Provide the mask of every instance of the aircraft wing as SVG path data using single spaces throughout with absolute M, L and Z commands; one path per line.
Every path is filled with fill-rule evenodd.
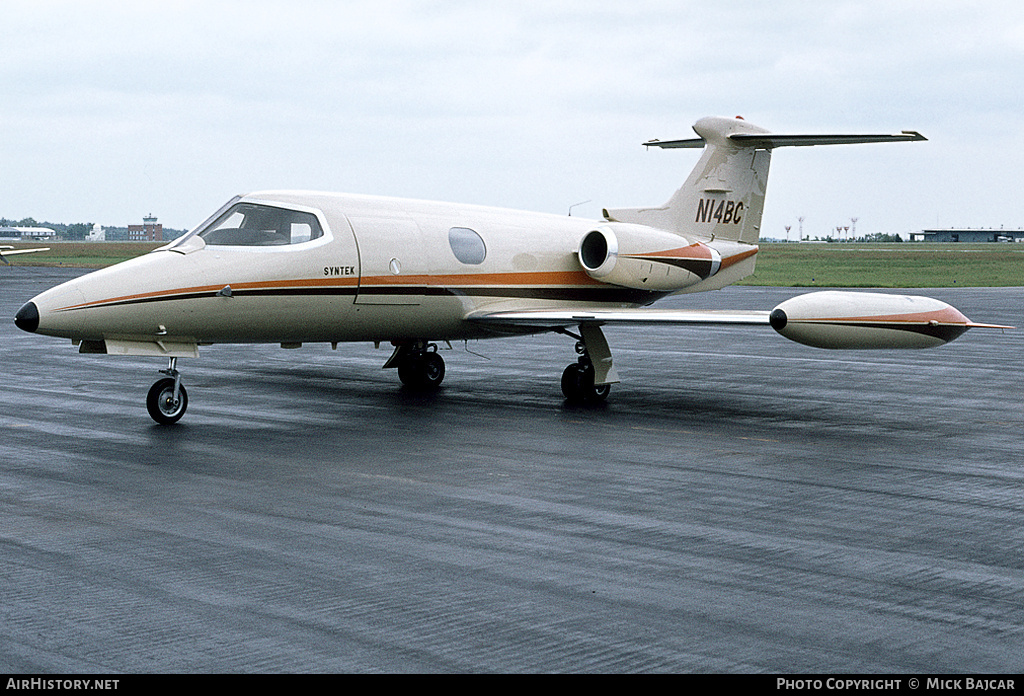
M 509 311 L 472 315 L 468 317 L 471 321 L 499 326 L 550 328 L 565 327 L 583 324 L 602 325 L 627 324 L 634 325 L 677 324 L 696 325 L 770 325 L 770 311 L 687 310 L 648 309 L 597 310 L 567 310 L 539 310 Z
M 501 311 L 471 315 L 466 319 L 492 326 L 495 330 L 562 329 L 571 326 L 595 329 L 603 325 L 647 325 L 668 324 L 702 326 L 745 325 L 769 326 L 788 339 L 814 347 L 855 349 L 878 348 L 921 348 L 937 346 L 955 339 L 971 328 L 1007 329 L 1012 327 L 975 323 L 946 303 L 926 297 L 840 291 L 819 291 L 792 297 L 769 311 L 625 309 L 596 309 L 578 308 Z

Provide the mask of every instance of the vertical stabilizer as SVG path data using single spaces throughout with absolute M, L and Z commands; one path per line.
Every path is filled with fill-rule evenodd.
M 678 141 L 653 141 L 644 144 L 663 148 L 704 147 L 704 152 L 686 181 L 664 206 L 657 208 L 621 209 L 606 211 L 606 217 L 612 220 L 648 225 L 668 230 L 689 237 L 708 239 L 727 239 L 755 245 L 758 241 L 770 160 L 770 150 L 762 146 L 734 141 L 729 138 L 734 134 L 767 135 L 768 131 L 738 118 L 707 117 L 697 122 L 693 128 L 700 138 Z

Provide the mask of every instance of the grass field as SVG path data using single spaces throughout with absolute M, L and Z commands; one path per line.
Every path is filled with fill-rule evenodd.
M 761 244 L 755 272 L 741 284 L 758 285 L 808 287 L 871 287 L 894 288 L 930 287 L 981 287 L 1024 286 L 1024 245 L 1006 244 L 930 244 L 922 243 L 858 244 L 846 243 L 824 244 L 805 243 L 801 244 Z
M 28 248 L 49 247 L 49 251 L 13 256 L 7 258 L 11 265 L 34 266 L 98 268 L 115 264 L 147 253 L 167 242 L 41 242 L 36 243 L 4 242 L 4 244 L 18 248 Z
M 746 285 L 813 287 L 879 287 L 883 288 L 1024 286 L 1024 244 L 936 244 L 914 243 L 892 244 L 761 244 L 755 273 L 740 283 Z M 8 257 L 11 265 L 59 266 L 95 268 L 113 264 L 149 252 L 161 243 L 117 242 L 100 243 L 50 242 L 35 244 L 11 243 L 17 247 L 49 246 L 51 251 Z

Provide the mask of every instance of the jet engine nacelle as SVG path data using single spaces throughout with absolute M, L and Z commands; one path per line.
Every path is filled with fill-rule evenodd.
M 721 266 L 721 254 L 716 250 L 699 242 L 692 242 L 681 236 L 641 225 L 620 223 L 600 226 L 586 233 L 580 243 L 577 254 L 580 263 L 589 276 L 602 282 L 637 289 L 672 292 L 693 285 L 714 275 Z
M 975 324 L 952 306 L 933 298 L 860 292 L 822 291 L 798 296 L 779 304 L 770 314 L 770 324 L 783 336 L 797 342 L 816 347 L 838 349 L 927 348 L 942 345 L 960 336 Z

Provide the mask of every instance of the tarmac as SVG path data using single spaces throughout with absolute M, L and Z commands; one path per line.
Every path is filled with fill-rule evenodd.
M 176 426 L 156 426 L 145 411 L 145 395 L 165 360 L 78 354 L 70 342 L 19 332 L 12 318 L 23 302 L 81 270 L 2 266 L 0 273 L 0 433 L 0 673 L 542 672 L 603 673 L 1021 673 L 1024 669 L 1024 413 L 1021 408 L 1024 331 L 974 330 L 952 344 L 929 351 L 825 351 L 788 342 L 769 328 L 607 328 L 621 380 L 603 406 L 571 407 L 561 397 L 558 377 L 574 356 L 572 340 L 554 334 L 458 344 L 444 351 L 448 376 L 436 395 L 410 393 L 382 366 L 390 350 L 367 345 L 212 346 L 179 363 L 190 398 L 188 413 Z M 976 321 L 1024 326 L 1024 288 L 908 290 L 948 301 Z M 734 287 L 716 293 L 668 298 L 658 306 L 764 310 L 805 289 Z

